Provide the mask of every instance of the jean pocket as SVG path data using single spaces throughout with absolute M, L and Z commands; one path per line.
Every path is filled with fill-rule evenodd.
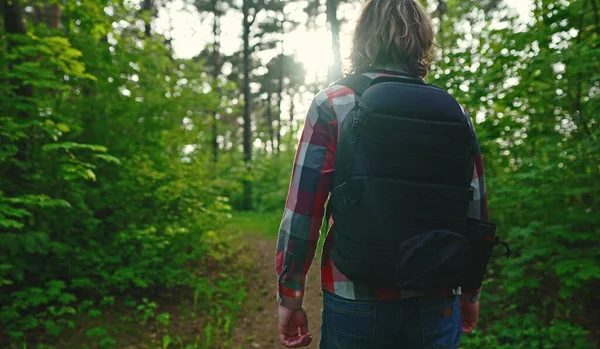
M 364 349 L 372 347 L 375 341 L 376 306 L 371 303 L 364 302 L 364 309 L 360 310 L 356 308 L 361 308 L 361 302 L 348 301 L 350 307 L 345 307 L 338 301 L 332 303 L 325 302 L 323 311 L 325 316 L 324 317 L 327 334 L 334 342 L 336 346 L 341 349 Z
M 423 340 L 424 348 L 433 349 L 451 349 L 456 347 L 459 338 L 461 325 L 461 319 L 459 303 L 456 297 L 450 298 L 425 298 L 420 300 L 421 312 L 421 324 L 423 335 Z

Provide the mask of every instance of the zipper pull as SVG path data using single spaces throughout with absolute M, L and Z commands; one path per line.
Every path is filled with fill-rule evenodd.
M 495 245 L 503 245 L 506 251 L 506 257 L 507 259 L 511 257 L 512 251 L 509 244 L 500 240 L 498 236 L 497 235 L 494 239 L 495 241 Z
M 361 115 L 362 111 L 359 107 L 353 117 L 353 121 L 352 126 L 353 128 L 357 128 L 359 126 L 360 122 Z
M 355 111 L 352 114 L 352 126 L 351 124 L 352 129 L 348 133 L 348 137 L 347 139 L 350 144 L 354 144 L 357 140 L 359 135 L 359 126 L 361 121 L 361 117 L 362 111 L 360 107 L 356 107 Z

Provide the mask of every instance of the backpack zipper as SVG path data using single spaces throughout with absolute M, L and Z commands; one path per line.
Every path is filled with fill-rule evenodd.
M 347 141 L 351 144 L 355 144 L 358 139 L 359 133 L 359 129 L 362 119 L 363 113 L 362 108 L 358 107 L 356 107 L 355 112 L 352 113 L 352 126 L 351 124 L 352 129 L 351 136 L 350 134 Z
M 362 108 L 358 107 L 356 113 L 352 113 L 354 114 L 353 117 L 352 128 L 357 129 L 359 126 L 361 122 L 362 114 Z

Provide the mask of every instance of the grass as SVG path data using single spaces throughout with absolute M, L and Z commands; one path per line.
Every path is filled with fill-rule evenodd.
M 242 211 L 233 213 L 233 217 L 225 229 L 229 233 L 241 233 L 245 234 L 252 233 L 259 233 L 268 239 L 276 239 L 278 235 L 281 221 L 281 212 L 269 212 Z
M 281 212 L 267 212 L 245 211 L 241 211 L 239 212 L 234 212 L 233 217 L 225 229 L 226 232 L 231 233 L 248 235 L 257 233 L 262 235 L 265 239 L 277 239 L 281 222 Z M 319 256 L 323 246 L 326 234 L 325 224 L 322 224 L 321 233 L 318 245 L 317 256 Z

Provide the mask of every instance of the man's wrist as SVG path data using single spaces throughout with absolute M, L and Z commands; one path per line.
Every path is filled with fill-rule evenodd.
M 302 308 L 303 300 L 304 295 L 305 283 L 295 284 L 296 287 L 286 287 L 281 277 L 278 280 L 278 285 L 277 300 L 278 304 L 283 306 L 289 309 L 297 310 Z
M 303 302 L 303 298 L 288 297 L 288 296 L 279 295 L 278 298 L 278 304 L 292 310 L 297 310 L 302 308 Z

